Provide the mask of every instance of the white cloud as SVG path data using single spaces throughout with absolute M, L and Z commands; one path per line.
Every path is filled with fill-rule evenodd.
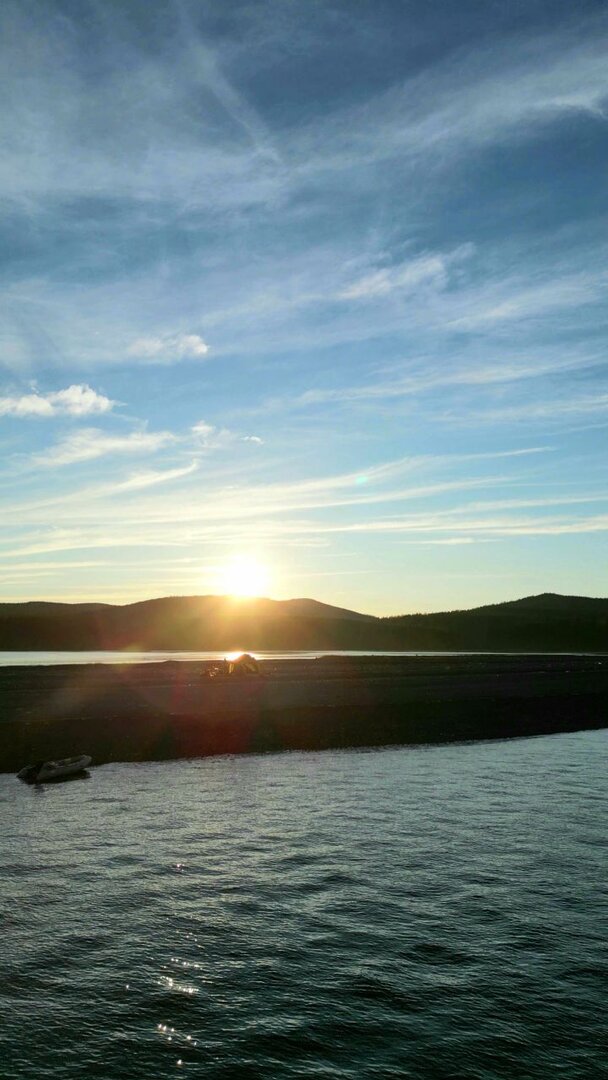
M 45 467 L 53 467 L 93 460 L 110 454 L 152 453 L 171 443 L 177 441 L 175 436 L 168 432 L 149 433 L 144 431 L 134 432 L 128 435 L 113 435 L 94 428 L 88 428 L 71 433 L 52 447 L 31 457 L 31 461 L 37 465 Z
M 194 435 L 205 445 L 213 436 L 218 431 L 213 425 L 201 420 L 191 428 Z
M 157 362 L 168 362 L 187 359 L 200 359 L 206 356 L 209 351 L 209 345 L 197 334 L 175 334 L 155 337 L 143 337 L 134 341 L 127 351 L 129 356 Z
M 13 416 L 18 418 L 41 417 L 52 417 L 58 415 L 82 416 L 109 412 L 117 403 L 97 392 L 87 385 L 74 384 L 64 389 L 43 394 L 36 392 L 18 396 L 8 396 L 0 397 L 0 416 Z

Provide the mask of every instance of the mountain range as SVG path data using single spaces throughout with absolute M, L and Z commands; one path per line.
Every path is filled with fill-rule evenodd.
M 238 600 L 223 596 L 165 597 L 125 605 L 34 602 L 0 604 L 0 650 L 291 650 L 326 649 L 347 650 L 599 651 L 608 651 L 608 599 L 544 594 L 468 610 L 386 617 L 377 617 L 307 599 L 278 601 L 260 598 Z

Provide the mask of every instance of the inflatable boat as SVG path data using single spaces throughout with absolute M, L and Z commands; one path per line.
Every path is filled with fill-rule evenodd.
M 27 783 L 34 784 L 58 781 L 82 774 L 91 763 L 92 759 L 89 755 L 79 755 L 64 759 L 56 760 L 40 761 L 25 767 L 17 773 L 17 778 Z

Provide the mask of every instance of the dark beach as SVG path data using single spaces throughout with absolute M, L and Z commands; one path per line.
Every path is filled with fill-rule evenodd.
M 261 661 L 259 675 L 206 678 L 206 663 L 173 661 L 156 664 L 6 667 L 0 669 L 1 744 L 0 771 L 13 771 L 33 759 L 59 757 L 82 751 L 92 755 L 96 764 L 114 761 L 149 761 L 236 753 L 449 742 L 537 735 L 607 726 L 608 656 L 544 655 L 512 655 L 337 657 Z

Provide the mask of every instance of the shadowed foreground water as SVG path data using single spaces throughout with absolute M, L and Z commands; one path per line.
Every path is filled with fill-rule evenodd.
M 554 1078 L 596 1078 L 604 1070 L 604 999 L 608 974 L 606 854 L 608 731 L 597 731 L 516 741 L 352 752 L 303 753 L 154 764 L 109 765 L 93 771 L 90 779 L 35 790 L 0 775 L 0 880 L 4 928 L 0 967 L 1 1077 L 162 1079 L 180 1074 L 209 1078 Z

